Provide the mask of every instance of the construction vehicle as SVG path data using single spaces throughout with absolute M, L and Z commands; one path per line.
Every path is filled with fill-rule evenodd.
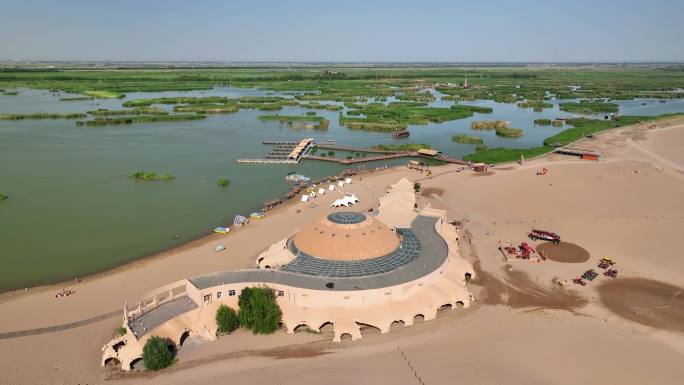
M 531 229 L 531 230 L 528 234 L 529 238 L 533 240 L 539 240 L 537 239 L 545 240 L 551 242 L 556 245 L 560 243 L 561 237 L 556 233 L 544 230 L 535 229 Z

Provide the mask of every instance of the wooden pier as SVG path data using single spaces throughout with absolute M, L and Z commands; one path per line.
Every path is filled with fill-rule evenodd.
M 262 158 L 246 159 L 248 158 L 241 158 L 237 160 L 237 163 L 244 164 L 298 164 L 299 160 L 288 159 Z
M 276 146 L 263 158 L 239 158 L 236 163 L 245 164 L 298 164 L 301 159 L 315 160 L 320 161 L 332 162 L 344 165 L 404 158 L 418 158 L 431 159 L 447 163 L 463 165 L 469 165 L 469 162 L 459 159 L 446 156 L 438 152 L 428 155 L 414 151 L 403 151 L 381 150 L 369 148 L 350 147 L 333 145 L 324 142 L 314 144 L 313 139 L 304 139 L 298 142 L 282 141 L 263 141 L 263 145 L 271 145 Z M 346 152 L 376 154 L 372 156 L 349 159 L 314 155 L 307 152 L 314 146 L 320 149 L 335 151 L 342 151 Z

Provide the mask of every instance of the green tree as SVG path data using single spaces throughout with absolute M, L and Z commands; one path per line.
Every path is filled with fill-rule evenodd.
M 218 326 L 218 331 L 222 333 L 230 333 L 237 329 L 240 325 L 239 319 L 237 314 L 235 310 L 225 305 L 226 304 L 221 304 L 217 310 L 215 318 Z
M 143 361 L 146 369 L 155 371 L 169 366 L 173 361 L 173 356 L 167 345 L 167 342 L 159 336 L 152 336 L 147 341 L 143 349 Z
M 279 327 L 282 316 L 282 312 L 277 303 L 275 294 L 273 290 L 267 287 L 254 287 L 250 288 L 246 288 L 242 290 L 239 298 L 239 308 L 238 317 L 241 325 L 251 330 L 255 334 L 269 334 L 275 332 Z

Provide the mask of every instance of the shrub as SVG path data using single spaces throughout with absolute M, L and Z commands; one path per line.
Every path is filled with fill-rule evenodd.
M 228 187 L 230 184 L 230 182 L 228 178 L 220 178 L 217 183 L 218 183 L 219 186 L 224 187 Z
M 143 349 L 143 361 L 146 369 L 155 371 L 167 367 L 173 363 L 173 355 L 167 346 L 167 342 L 159 336 L 152 336 L 147 341 Z
M 116 336 L 119 337 L 120 337 L 126 334 L 127 333 L 127 329 L 125 327 L 121 326 L 116 329 Z
M 452 136 L 452 140 L 455 142 L 465 144 L 482 144 L 485 142 L 481 138 L 469 135 L 463 134 L 458 134 L 460 135 L 456 135 Z
M 240 325 L 239 319 L 237 314 L 235 310 L 223 304 L 221 304 L 217 310 L 215 318 L 217 323 L 219 333 L 230 333 L 237 329 Z
M 279 328 L 279 324 L 281 320 L 282 313 L 276 301 L 275 293 L 272 289 L 265 287 L 247 287 L 242 290 L 239 299 L 239 309 L 238 316 L 240 324 L 244 327 L 251 330 L 255 334 L 269 334 L 274 332 Z

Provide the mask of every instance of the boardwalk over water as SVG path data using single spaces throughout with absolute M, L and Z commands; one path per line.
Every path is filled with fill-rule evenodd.
M 461 159 L 444 156 L 431 156 L 412 151 L 382 150 L 378 149 L 340 146 L 324 143 L 310 143 L 304 147 L 296 154 L 297 158 L 293 160 L 291 151 L 297 146 L 302 144 L 302 141 L 297 142 L 283 141 L 263 141 L 263 145 L 272 145 L 277 146 L 264 158 L 239 158 L 236 163 L 247 164 L 298 164 L 301 159 L 313 160 L 331 162 L 346 165 L 360 163 L 403 158 L 418 158 L 431 159 L 447 163 L 465 165 L 469 165 L 469 163 Z M 361 157 L 349 159 L 334 157 L 319 156 L 307 153 L 314 146 L 321 150 L 341 151 L 354 153 L 377 154 L 369 157 Z

